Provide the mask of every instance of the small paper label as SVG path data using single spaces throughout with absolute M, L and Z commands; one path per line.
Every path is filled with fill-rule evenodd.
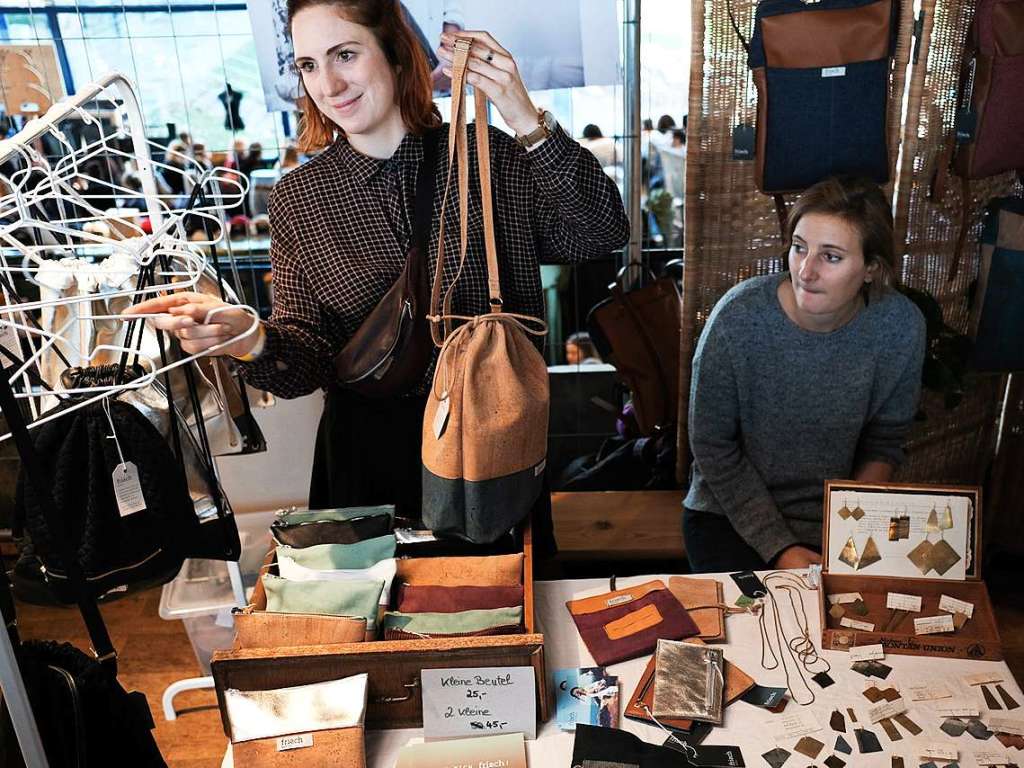
M 838 66 L 836 67 L 827 67 L 822 69 L 821 74 L 822 78 L 833 77 L 841 77 L 846 75 L 846 66 Z
M 0 322 L 0 344 L 20 360 L 22 352 L 17 331 L 17 330 L 5 322 Z M 5 366 L 10 364 L 9 358 L 2 357 L 2 361 Z M 0 317 L 7 318 L 11 316 L 5 314 Z
M 1004 679 L 1003 674 L 997 671 L 991 671 L 964 676 L 963 680 L 968 685 L 972 686 L 993 683 L 1001 683 Z
M 624 594 L 606 600 L 606 604 L 608 607 L 612 607 L 628 603 L 633 601 L 634 597 L 628 594 Z
M 309 747 L 313 747 L 313 733 L 306 733 L 304 734 L 298 734 L 279 737 L 276 744 L 278 752 Z
M 909 687 L 911 701 L 928 701 L 952 698 L 952 691 L 945 685 L 941 683 L 929 684 Z
M 1024 736 L 1024 719 L 1003 715 L 990 714 L 988 718 L 988 725 L 989 729 L 996 733 L 1005 733 L 1013 735 Z
M 536 477 L 543 473 L 545 469 L 546 465 L 546 458 L 535 467 L 534 472 L 534 476 Z
M 919 635 L 936 633 L 951 632 L 955 629 L 951 615 L 945 614 L 939 616 L 915 618 L 914 621 L 915 634 Z
M 914 612 L 920 612 L 922 605 L 922 598 L 919 596 L 890 592 L 887 596 L 886 606 L 890 609 Z
M 804 736 L 818 731 L 822 728 L 812 713 L 805 711 L 797 711 L 784 714 L 766 722 L 780 740 Z
M 112 476 L 115 497 L 122 518 L 146 509 L 146 504 L 140 483 L 136 466 L 133 462 L 126 462 L 115 467 Z
M 841 626 L 864 631 L 874 631 L 874 624 L 857 620 L 844 616 L 840 621 Z
M 934 708 L 939 715 L 954 717 L 977 717 L 980 713 L 977 705 L 963 700 L 953 700 L 947 702 L 937 703 Z
M 874 644 L 876 645 L 860 646 L 850 648 L 849 655 L 851 661 L 862 661 L 879 660 L 884 658 L 884 650 L 882 644 Z
M 1008 758 L 1006 752 L 988 751 L 975 752 L 975 761 L 979 766 L 1002 765 L 1006 765 L 1011 762 Z
M 868 710 L 870 722 L 876 723 L 883 719 L 894 717 L 907 711 L 908 707 L 902 698 L 898 698 L 892 701 L 882 701 L 870 706 Z
M 932 743 L 924 746 L 921 756 L 931 758 L 945 760 L 958 760 L 958 751 L 955 746 L 942 743 Z
M 829 604 L 843 604 L 852 603 L 862 599 L 861 593 L 841 593 L 837 594 L 828 595 Z
M 432 422 L 432 428 L 435 439 L 439 439 L 445 430 L 448 420 L 450 405 L 450 399 L 446 392 L 440 400 Z
M 942 595 L 939 604 L 939 609 L 943 611 L 947 611 L 951 613 L 958 613 L 963 614 L 970 618 L 973 616 L 974 604 L 946 595 Z

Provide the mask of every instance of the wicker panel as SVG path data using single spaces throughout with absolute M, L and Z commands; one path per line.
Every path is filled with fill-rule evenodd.
M 754 189 L 753 162 L 732 160 L 732 130 L 738 124 L 755 125 L 756 93 L 746 61 L 746 53 L 730 22 L 728 12 L 730 5 L 741 30 L 749 38 L 756 3 L 752 0 L 732 0 L 728 3 L 712 0 L 696 1 L 692 4 L 692 37 L 685 222 L 685 257 L 681 330 L 681 356 L 678 471 L 681 480 L 688 470 L 689 454 L 687 422 L 692 354 L 703 324 L 716 302 L 731 286 L 749 277 L 783 269 L 783 248 L 772 200 Z M 910 0 L 902 0 L 900 30 L 890 94 L 890 158 L 895 168 L 905 81 L 904 77 L 910 53 L 913 23 Z
M 903 243 L 902 279 L 911 286 L 928 291 L 940 302 L 946 323 L 964 333 L 968 326 L 968 295 L 977 276 L 981 213 L 988 198 L 1009 193 L 1013 185 L 1012 174 L 971 182 L 968 210 L 970 229 L 955 280 L 948 278 L 964 210 L 960 180 L 952 179 L 942 200 L 929 200 L 929 187 L 952 134 L 964 46 L 975 8 L 975 0 L 923 0 L 924 21 L 918 62 L 911 69 L 907 115 L 895 210 L 896 242 Z M 981 377 L 955 409 L 946 410 L 937 397 L 925 397 L 922 404 L 929 418 L 914 427 L 909 446 L 910 459 L 899 475 L 908 482 L 942 481 L 981 484 L 994 452 L 997 420 L 1004 390 L 1003 377 Z

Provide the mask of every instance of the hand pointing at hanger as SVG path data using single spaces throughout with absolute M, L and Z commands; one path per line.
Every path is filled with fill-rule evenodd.
M 442 47 L 438 52 L 444 66 L 443 72 L 451 78 L 455 41 L 460 38 L 470 38 L 473 42 L 467 64 L 467 82 L 474 87 L 478 87 L 491 100 L 505 122 L 518 135 L 526 135 L 538 128 L 538 110 L 531 100 L 514 59 L 487 31 L 460 31 L 455 34 L 445 32 L 441 37 Z
M 198 354 L 225 343 L 245 332 L 253 326 L 253 316 L 244 309 L 228 304 L 213 296 L 191 291 L 176 293 L 147 300 L 125 310 L 122 314 L 128 316 L 139 314 L 165 314 L 152 320 L 154 327 L 172 334 L 180 340 L 183 351 L 189 354 Z M 217 351 L 217 353 L 242 358 L 251 353 L 263 343 L 262 323 L 257 331 Z M 219 310 L 211 317 L 211 310 Z

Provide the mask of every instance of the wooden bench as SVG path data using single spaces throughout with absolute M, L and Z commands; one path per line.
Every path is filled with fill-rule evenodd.
M 682 490 L 666 491 L 552 492 L 552 506 L 554 529 L 560 559 L 571 560 L 641 559 L 685 559 L 681 526 L 682 506 Z

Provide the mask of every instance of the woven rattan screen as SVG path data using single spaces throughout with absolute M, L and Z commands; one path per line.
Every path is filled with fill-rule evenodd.
M 751 29 L 756 1 L 733 0 L 730 4 L 712 1 L 694 3 L 686 199 L 686 257 L 683 288 L 679 431 L 680 476 L 689 470 L 687 415 L 692 354 L 707 315 L 724 292 L 744 278 L 783 269 L 781 241 L 771 199 L 755 191 L 752 162 L 732 160 L 732 131 L 736 124 L 754 124 L 756 96 L 746 64 L 746 54 L 727 16 L 729 4 L 744 35 Z M 947 283 L 961 207 L 959 185 L 952 184 L 946 200 L 939 205 L 926 199 L 931 173 L 952 126 L 960 60 L 974 0 L 925 0 L 922 8 L 924 21 L 916 65 L 911 65 L 913 34 L 913 2 L 902 1 L 898 44 L 891 82 L 889 116 L 891 157 L 895 182 L 897 243 L 904 242 L 902 279 L 910 285 L 928 290 L 940 300 L 948 324 L 962 331 L 967 329 L 967 288 L 977 272 L 977 215 L 984 198 L 1007 189 L 1009 180 L 975 183 L 973 225 L 957 280 Z M 947 411 L 940 397 L 925 393 L 921 407 L 927 418 L 914 428 L 909 447 L 910 457 L 899 477 L 919 481 L 978 482 L 992 454 L 996 413 L 1001 394 L 999 377 L 978 380 L 958 407 Z M 905 90 L 908 94 L 905 124 L 901 124 Z

